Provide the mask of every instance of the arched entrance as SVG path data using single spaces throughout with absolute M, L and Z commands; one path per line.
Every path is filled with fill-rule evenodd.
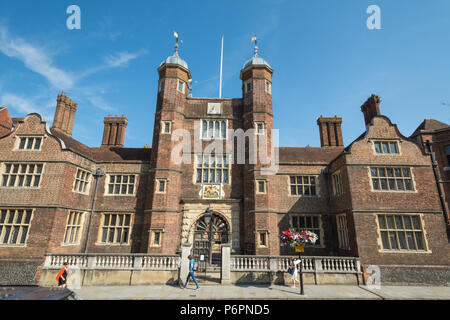
M 201 257 L 203 256 L 203 265 L 212 265 L 221 266 L 221 244 L 228 243 L 229 241 L 229 228 L 225 219 L 218 215 L 213 213 L 212 215 L 210 224 L 207 224 L 203 215 L 196 223 L 194 231 L 194 237 L 193 256 L 196 261 L 201 261 Z

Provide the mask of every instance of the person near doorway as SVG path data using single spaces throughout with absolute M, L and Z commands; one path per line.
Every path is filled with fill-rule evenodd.
M 195 262 L 192 256 L 190 255 L 188 256 L 189 264 L 189 272 L 185 283 L 184 286 L 181 286 L 182 289 L 186 288 L 187 285 L 191 277 L 195 283 L 197 287 L 193 290 L 197 290 L 199 289 L 199 285 L 196 278 L 194 272 L 197 270 Z
M 298 279 L 297 278 L 297 264 L 301 263 L 299 259 L 295 260 L 294 261 L 294 257 L 290 257 L 289 267 L 291 276 L 292 284 L 291 288 L 295 288 L 295 283 L 298 282 L 300 287 L 300 283 Z
M 67 276 L 68 272 L 67 271 L 69 268 L 69 264 L 68 262 L 64 262 L 63 265 L 63 267 L 58 274 L 56 278 L 56 281 L 58 281 L 58 287 L 61 288 L 66 288 L 67 284 L 66 285 L 67 280 Z

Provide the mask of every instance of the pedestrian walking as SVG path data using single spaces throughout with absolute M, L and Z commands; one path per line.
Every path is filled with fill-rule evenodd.
M 61 288 L 66 288 L 67 277 L 68 273 L 67 271 L 69 268 L 69 264 L 68 262 L 64 262 L 63 265 L 63 267 L 58 274 L 56 278 L 56 281 L 58 281 L 58 287 Z
M 296 281 L 300 284 L 299 280 L 297 278 L 297 264 L 299 264 L 301 260 L 300 259 L 294 260 L 294 257 L 290 257 L 289 267 L 288 271 L 291 275 L 292 284 L 291 288 L 295 288 L 295 283 Z
M 194 272 L 197 271 L 197 268 L 194 260 L 192 256 L 190 255 L 188 256 L 189 264 L 189 272 L 185 283 L 182 287 L 180 283 L 180 285 L 182 289 L 186 288 L 187 285 L 191 277 L 193 279 L 197 287 L 193 290 L 198 290 L 199 288 L 199 286 L 196 278 Z

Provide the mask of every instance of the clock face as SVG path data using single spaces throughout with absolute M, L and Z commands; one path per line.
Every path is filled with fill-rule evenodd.
M 207 113 L 210 114 L 220 114 L 221 112 L 221 103 L 208 103 Z

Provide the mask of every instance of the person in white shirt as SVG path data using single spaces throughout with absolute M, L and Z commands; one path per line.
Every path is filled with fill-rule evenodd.
M 294 257 L 290 257 L 289 268 L 292 271 L 290 272 L 291 276 L 292 284 L 291 288 L 295 288 L 295 283 L 298 282 L 300 287 L 300 283 L 298 279 L 297 278 L 297 266 L 300 262 L 301 261 L 300 259 L 294 260 Z

